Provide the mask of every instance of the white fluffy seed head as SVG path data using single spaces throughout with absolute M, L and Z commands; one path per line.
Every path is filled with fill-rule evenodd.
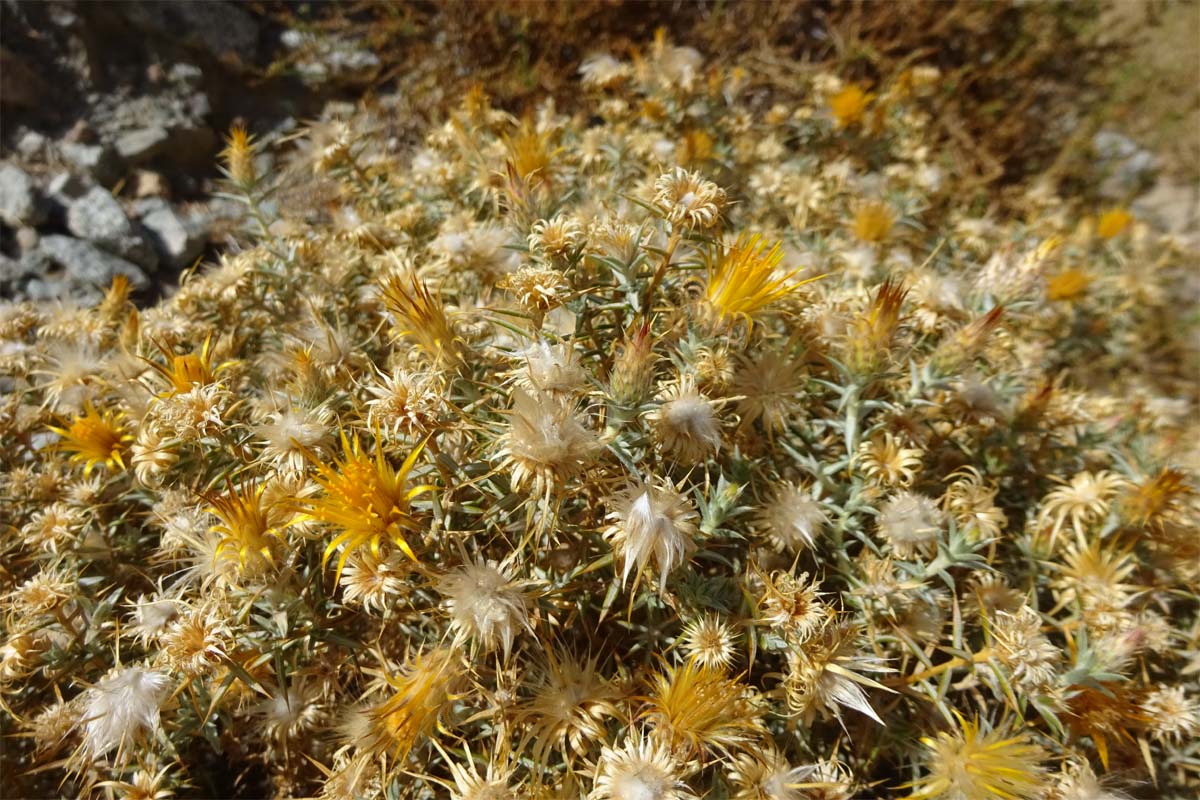
M 609 518 L 614 521 L 606 533 L 613 547 L 623 559 L 622 586 L 636 565 L 639 580 L 653 557 L 659 576 L 659 592 L 664 592 L 667 577 L 673 570 L 682 565 L 695 546 L 693 540 L 697 515 L 690 502 L 668 481 L 634 484 L 612 500 Z
M 890 543 L 893 553 L 899 558 L 906 559 L 918 554 L 929 554 L 934 551 L 943 520 L 943 515 L 931 498 L 909 492 L 903 491 L 890 498 L 880 510 L 878 521 L 879 532 Z
M 137 667 L 117 668 L 87 692 L 85 711 L 82 718 L 84 745 L 91 757 L 101 757 L 114 750 L 125 752 L 137 736 L 157 730 L 159 723 L 159 705 L 167 689 L 169 678 L 166 674 Z

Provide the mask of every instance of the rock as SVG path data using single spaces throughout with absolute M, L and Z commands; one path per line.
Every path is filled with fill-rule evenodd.
M 21 135 L 17 142 L 16 147 L 18 153 L 25 158 L 31 159 L 43 154 L 48 143 L 47 137 L 36 131 L 30 130 Z
M 253 64 L 257 56 L 259 27 L 254 17 L 237 3 L 211 1 L 178 3 L 144 2 L 122 4 L 120 10 L 132 24 L 156 35 L 166 36 L 190 48 L 204 52 L 227 63 Z
M 47 187 L 47 194 L 65 206 L 69 206 L 71 202 L 83 195 L 90 188 L 79 176 L 69 172 L 60 172 L 51 180 Z
M 31 252 L 37 249 L 40 239 L 36 229 L 29 227 L 22 227 L 17 232 L 15 238 L 19 249 L 22 254 Z
M 119 202 L 106 190 L 100 187 L 93 187 L 73 202 L 68 210 L 67 221 L 68 230 L 75 236 L 96 242 L 115 240 L 133 233 L 131 224 Z
M 1151 182 L 1159 166 L 1158 159 L 1150 152 L 1142 148 L 1130 138 L 1111 130 L 1101 130 L 1093 137 L 1092 147 L 1097 157 L 1096 166 L 1103 179 L 1099 188 L 1100 195 L 1110 199 L 1122 200 L 1144 188 Z
M 159 197 L 165 197 L 169 195 L 170 189 L 168 181 L 161 173 L 149 170 L 139 170 L 135 173 L 134 182 L 134 192 L 136 198 Z
M 97 134 L 90 124 L 86 119 L 79 119 L 63 137 L 64 142 L 76 144 L 95 144 L 97 141 Z
M 100 187 L 94 187 L 73 202 L 67 210 L 67 229 L 76 236 L 95 243 L 100 247 L 149 270 L 153 270 L 157 265 L 157 256 L 154 246 L 134 228 L 119 202 L 107 191 Z
M 161 127 L 156 126 L 132 131 L 121 135 L 117 138 L 115 144 L 118 153 L 128 164 L 137 165 L 148 162 L 164 151 L 170 138 L 168 131 Z
M 122 165 L 115 152 L 105 145 L 88 145 L 68 142 L 60 145 L 60 151 L 65 160 L 82 172 L 90 176 L 95 182 L 105 186 L 110 186 L 122 176 Z
M 46 220 L 47 210 L 41 196 L 29 175 L 15 165 L 5 164 L 0 167 L 0 220 L 13 227 L 39 224 Z
M 110 286 L 114 275 L 125 275 L 135 289 L 143 289 L 149 286 L 149 280 L 145 272 L 136 265 L 103 250 L 88 242 L 61 235 L 50 235 L 42 238 L 39 251 L 62 269 L 73 288 L 97 288 L 102 290 Z
M 199 87 L 203 80 L 203 70 L 199 67 L 193 64 L 179 62 L 171 66 L 167 73 L 168 80 L 186 87 L 192 89 Z
M 165 202 L 158 207 L 150 210 L 139 221 L 148 232 L 162 262 L 173 268 L 178 269 L 188 266 L 200 256 L 204 249 L 205 237 L 198 226 L 182 217 Z

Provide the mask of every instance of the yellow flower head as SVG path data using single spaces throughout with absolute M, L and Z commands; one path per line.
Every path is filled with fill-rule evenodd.
M 958 715 L 959 730 L 939 733 L 937 737 L 922 737 L 921 742 L 928 748 L 926 765 L 929 773 L 908 786 L 915 789 L 906 800 L 932 800 L 936 798 L 953 798 L 957 800 L 1022 800 L 1040 796 L 1045 783 L 1044 771 L 1040 763 L 1048 754 L 1024 734 L 1009 735 L 1001 729 L 985 730 L 977 721 L 968 721 Z
M 163 365 L 146 358 L 147 363 L 171 385 L 166 391 L 159 395 L 160 399 L 187 393 L 195 386 L 206 386 L 214 382 L 217 373 L 228 365 L 222 364 L 214 368 L 211 361 L 211 337 L 207 337 L 199 352 L 178 355 L 165 345 L 159 342 L 157 346 L 167 363 Z
M 846 128 L 852 125 L 860 123 L 869 104 L 874 98 L 874 94 L 866 92 L 857 85 L 848 85 L 830 98 L 830 108 L 838 128 Z
M 114 412 L 98 412 L 89 401 L 83 414 L 77 416 L 67 428 L 49 426 L 51 430 L 60 435 L 63 440 L 58 445 L 61 449 L 72 453 L 71 462 L 85 464 L 85 477 L 89 477 L 96 464 L 102 464 L 109 469 L 116 467 L 125 468 L 123 455 L 134 438 L 121 424 L 119 415 Z
M 788 295 L 801 286 L 819 278 L 813 278 L 802 281 L 791 281 L 798 271 L 792 271 L 777 277 L 776 270 L 783 256 L 780 242 L 776 243 L 768 249 L 759 236 L 742 233 L 729 249 L 709 267 L 706 294 L 707 303 L 721 322 L 734 318 L 742 318 L 752 327 L 752 316 L 771 303 Z
M 895 223 L 895 215 L 890 206 L 883 202 L 868 202 L 860 205 L 856 211 L 853 226 L 853 231 L 856 237 L 865 243 L 879 243 L 884 241 L 890 233 Z
M 248 134 L 245 128 L 239 125 L 232 128 L 225 140 L 226 147 L 220 155 L 225 164 L 225 170 L 230 179 L 241 186 L 248 186 L 253 184 L 257 177 L 254 164 L 255 146 L 252 136 Z
M 256 573 L 267 564 L 274 564 L 273 548 L 280 540 L 280 530 L 283 520 L 279 509 L 262 499 L 266 484 L 257 486 L 253 480 L 236 489 L 227 478 L 228 494 L 221 496 L 206 497 L 209 503 L 209 512 L 218 517 L 219 522 L 210 529 L 221 536 L 214 555 L 218 558 L 227 550 L 236 550 L 240 569 L 246 572 Z
M 1096 234 L 1103 239 L 1111 239 L 1121 234 L 1133 222 L 1133 217 L 1124 207 L 1113 207 L 1102 213 L 1097 222 Z
M 1079 269 L 1073 268 L 1061 272 L 1049 279 L 1046 292 L 1047 299 L 1052 301 L 1071 300 L 1076 298 L 1084 293 L 1092 282 L 1091 276 Z
M 418 561 L 404 534 L 419 530 L 419 524 L 411 510 L 411 500 L 434 489 L 428 484 L 407 488 L 407 478 L 424 447 L 424 442 L 411 452 L 397 471 L 377 448 L 374 458 L 363 452 L 357 434 L 351 440 L 343 430 L 341 436 L 343 456 L 331 466 L 309 456 L 319 470 L 315 480 L 324 491 L 322 496 L 308 502 L 307 518 L 328 523 L 342 531 L 326 547 L 323 557 L 324 565 L 340 546 L 342 551 L 337 563 L 338 581 L 349 554 L 368 544 L 373 557 L 378 557 L 381 543 L 385 538 L 397 545 L 410 560 Z
M 397 318 L 400 336 L 413 339 L 417 346 L 437 367 L 455 369 L 463 363 L 462 341 L 455 331 L 440 297 L 435 296 L 418 276 L 409 270 L 403 270 L 386 276 L 382 283 L 382 294 L 385 305 Z
M 423 738 L 431 735 L 438 726 L 438 719 L 456 697 L 453 692 L 463 671 L 456 650 L 450 647 L 439 647 L 412 657 L 397 675 L 384 675 L 392 692 L 390 697 L 368 711 L 370 725 L 369 740 L 360 744 L 360 748 L 376 755 L 390 754 L 397 765 L 403 764 L 412 748 Z

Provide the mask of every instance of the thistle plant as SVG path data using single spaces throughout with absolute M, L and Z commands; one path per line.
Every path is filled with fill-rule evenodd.
M 231 133 L 224 170 L 259 224 L 238 249 L 190 272 L 176 293 L 152 308 L 133 309 L 118 284 L 96 309 L 0 305 L 2 547 L 0 701 L 7 716 L 5 762 L 28 795 L 59 784 L 73 796 L 484 797 L 613 799 L 879 797 L 966 800 L 1196 795 L 1200 757 L 1200 555 L 1195 464 L 1184 446 L 1200 432 L 1184 364 L 1195 339 L 1173 294 L 1188 256 L 1126 211 L 1029 188 L 1020 220 L 982 217 L 953 161 L 944 159 L 922 87 L 939 80 L 934 66 L 917 64 L 867 86 L 827 72 L 805 76 L 803 100 L 775 92 L 783 78 L 762 73 L 763 94 L 749 97 L 746 71 L 662 37 L 633 53 L 598 53 L 584 60 L 569 110 L 547 100 L 521 118 L 493 107 L 482 89 L 449 106 L 411 153 L 392 152 L 381 107 L 315 126 L 280 157 L 290 169 L 260 175 L 249 136 Z M 321 182 L 326 209 L 260 202 L 290 181 Z

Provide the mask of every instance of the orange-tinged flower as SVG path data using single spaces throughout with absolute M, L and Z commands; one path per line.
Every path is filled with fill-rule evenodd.
M 310 519 L 328 523 L 342 530 L 323 551 L 323 566 L 341 546 L 336 572 L 338 581 L 345 563 L 351 553 L 368 544 L 372 555 L 378 558 L 382 540 L 392 541 L 412 562 L 418 560 L 405 537 L 406 533 L 416 532 L 420 526 L 411 509 L 411 500 L 434 489 L 431 485 L 407 486 L 407 479 L 425 445 L 421 443 L 406 458 L 399 470 L 392 467 L 383 454 L 382 449 L 377 449 L 374 458 L 364 452 L 356 434 L 351 440 L 343 430 L 341 436 L 343 455 L 332 467 L 310 456 L 318 471 L 316 481 L 324 491 L 323 496 L 309 501 L 306 516 Z
M 257 177 L 254 164 L 255 147 L 253 137 L 249 135 L 244 127 L 239 125 L 232 128 L 225 140 L 227 146 L 220 154 L 226 166 L 225 171 L 233 182 L 242 186 L 248 186 L 254 183 Z
M 844 128 L 860 123 L 869 104 L 874 98 L 874 94 L 866 92 L 857 85 L 848 85 L 830 98 L 830 108 L 838 128 Z
M 63 438 L 58 447 L 72 453 L 70 461 L 85 464 L 85 477 L 89 477 L 96 464 L 102 464 L 109 469 L 116 467 L 125 468 L 124 454 L 134 437 L 122 425 L 118 414 L 110 411 L 98 412 L 89 400 L 83 414 L 77 416 L 67 428 L 48 426 Z
M 391 754 L 395 764 L 403 764 L 409 753 L 420 739 L 430 736 L 438 726 L 438 719 L 455 698 L 454 691 L 463 670 L 455 649 L 448 647 L 439 647 L 420 654 L 410 659 L 397 675 L 384 675 L 393 693 L 389 698 L 368 711 L 371 726 L 369 739 L 362 748 L 376 755 Z
M 1124 207 L 1115 207 L 1107 210 L 1098 218 L 1096 231 L 1098 236 L 1104 239 L 1111 239 L 1121 234 L 1133 222 L 1133 217 Z

